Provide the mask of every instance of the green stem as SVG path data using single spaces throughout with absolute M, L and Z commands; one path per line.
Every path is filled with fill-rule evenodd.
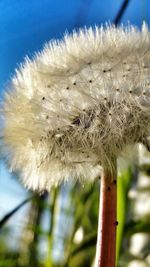
M 55 189 L 51 190 L 50 199 L 51 202 L 50 207 L 50 224 L 48 236 L 48 251 L 47 255 L 46 262 L 45 266 L 48 267 L 52 267 L 53 265 L 52 257 L 53 243 L 53 232 L 55 224 L 55 220 L 56 212 L 55 212 L 57 201 L 58 189 L 54 188 Z

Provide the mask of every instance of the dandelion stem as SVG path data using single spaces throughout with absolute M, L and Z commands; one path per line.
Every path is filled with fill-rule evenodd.
M 101 179 L 100 200 L 99 215 L 98 230 L 97 251 L 96 252 L 96 267 L 115 267 L 116 249 L 116 227 L 118 223 L 116 220 L 116 214 L 117 194 L 116 177 L 114 177 L 106 172 L 102 177 Z

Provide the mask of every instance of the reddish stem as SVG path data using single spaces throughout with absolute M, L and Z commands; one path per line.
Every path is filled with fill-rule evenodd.
M 112 177 L 112 175 L 108 174 L 106 176 L 106 174 L 102 176 L 101 180 L 100 201 L 99 213 L 98 234 L 97 246 L 96 257 L 96 267 L 115 267 L 116 249 L 116 227 L 118 223 L 116 220 L 116 214 L 117 194 L 116 177 Z

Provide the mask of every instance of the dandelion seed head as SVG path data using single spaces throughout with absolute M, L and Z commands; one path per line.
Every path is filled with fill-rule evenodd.
M 71 179 L 93 180 L 100 175 L 101 167 L 109 171 L 113 169 L 113 163 L 115 158 L 121 155 L 125 148 L 138 142 L 148 142 L 150 134 L 150 33 L 145 23 L 141 31 L 133 27 L 123 28 L 116 28 L 112 26 L 84 29 L 64 37 L 63 41 L 53 41 L 45 45 L 43 51 L 37 54 L 33 60 L 27 58 L 16 74 L 12 82 L 12 88 L 6 93 L 3 108 L 3 114 L 4 122 L 3 135 L 5 154 L 12 170 L 20 171 L 24 184 L 29 188 L 36 190 L 49 190 L 52 186 Z

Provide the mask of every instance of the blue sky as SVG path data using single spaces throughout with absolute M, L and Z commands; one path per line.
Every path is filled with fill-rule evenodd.
M 0 94 L 2 95 L 9 84 L 10 80 L 14 74 L 15 68 L 17 68 L 27 54 L 31 58 L 37 50 L 41 50 L 45 42 L 55 38 L 61 38 L 66 31 L 70 32 L 75 28 L 94 25 L 100 25 L 106 22 L 112 22 L 116 15 L 123 0 L 107 0 L 103 1 L 97 0 L 30 0 L 0 0 Z M 4 215 L 7 211 L 12 209 L 16 205 L 23 199 L 24 199 L 27 193 L 23 188 L 11 175 L 8 171 L 7 167 L 1 162 L 0 169 L 0 216 Z M 143 20 L 144 20 L 150 23 L 150 0 L 131 0 L 121 22 L 126 23 L 130 21 L 131 23 L 140 27 Z
M 4 88 L 14 73 L 14 69 L 16 68 L 26 55 L 32 56 L 34 52 L 42 48 L 43 44 L 53 38 L 61 38 L 66 30 L 70 32 L 76 27 L 83 27 L 84 25 L 88 26 L 97 24 L 100 25 L 108 21 L 112 22 L 116 15 L 123 0 L 107 0 L 103 1 L 97 0 L 41 0 L 43 1 L 37 0 L 0 0 L 0 79 L 0 89 Z M 139 26 L 143 19 L 150 20 L 150 0 L 131 0 L 129 5 L 121 21 L 125 23 L 128 21 Z

